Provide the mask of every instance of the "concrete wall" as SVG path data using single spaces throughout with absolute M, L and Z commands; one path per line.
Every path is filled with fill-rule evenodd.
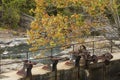
M 80 67 L 80 71 L 78 68 L 72 68 L 68 70 L 61 70 L 56 72 L 52 72 L 42 75 L 34 75 L 32 80 L 120 80 L 120 60 L 116 60 L 118 61 L 111 61 L 110 64 L 106 66 L 104 63 L 99 63 L 90 65 L 88 69 L 83 69 L 85 68 Z M 22 79 L 20 80 L 24 80 L 26 79 Z
M 71 68 L 73 69 L 65 70 L 60 70 L 56 72 L 52 72 L 42 75 L 34 75 L 32 80 L 87 80 L 85 79 L 86 77 L 84 69 L 77 70 L 79 69 L 77 68 Z M 79 74 L 78 76 L 78 72 L 79 70 Z M 22 79 L 20 80 L 24 80 L 26 79 Z M 57 74 L 56 75 L 56 73 L 57 73 Z
M 95 64 L 90 66 L 89 71 L 90 75 L 89 76 L 89 80 L 120 80 L 120 60 L 116 60 L 118 61 L 111 61 L 109 65 L 105 65 L 104 63 Z

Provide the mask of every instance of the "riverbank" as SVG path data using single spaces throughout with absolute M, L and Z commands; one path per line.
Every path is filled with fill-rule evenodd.
M 11 51 L 12 46 L 14 48 L 15 45 L 16 47 L 21 44 L 24 44 L 28 42 L 26 41 L 28 38 L 27 37 L 26 31 L 21 29 L 20 30 L 4 29 L 2 28 L 0 29 L 0 49 L 3 49 L 5 51 L 6 50 L 6 52 L 8 51 L 6 49 L 10 48 Z M 3 53 L 0 51 L 0 53 Z M 6 54 L 6 53 L 5 54 Z

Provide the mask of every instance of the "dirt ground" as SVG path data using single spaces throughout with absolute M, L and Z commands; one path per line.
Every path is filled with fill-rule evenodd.
M 8 29 L 0 29 L 0 39 L 3 38 L 7 38 L 20 37 L 25 37 L 26 35 L 26 30 L 25 30 L 21 28 L 19 29 L 14 29 L 16 30 Z

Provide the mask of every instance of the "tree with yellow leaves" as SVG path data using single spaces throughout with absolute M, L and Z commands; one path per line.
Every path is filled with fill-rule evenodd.
M 107 19 L 104 14 L 105 7 L 107 6 L 108 2 L 108 0 L 35 0 L 36 4 L 36 8 L 34 12 L 35 12 L 35 19 L 31 24 L 31 28 L 28 32 L 29 38 L 30 38 L 28 41 L 30 45 L 32 45 L 31 51 L 32 50 L 36 50 L 40 48 L 42 46 L 46 47 L 44 48 L 49 48 L 58 46 L 63 45 L 70 44 L 73 42 L 78 42 L 82 40 L 81 36 L 87 35 L 91 33 L 90 32 L 91 27 L 100 27 L 101 25 L 105 25 L 105 22 L 102 22 L 100 19 L 102 18 Z M 76 7 L 79 10 L 75 10 Z M 68 12 L 68 16 L 67 14 Z

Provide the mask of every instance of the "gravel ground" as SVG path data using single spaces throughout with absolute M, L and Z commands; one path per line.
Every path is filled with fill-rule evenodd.
M 0 73 L 5 73 L 11 71 L 17 70 L 21 68 L 23 65 L 23 63 L 15 63 L 20 61 L 21 60 L 11 59 L 3 59 L 5 60 L 1 60 L 0 63 Z M 4 64 L 9 64 L 7 65 L 2 65 Z M 11 65 L 11 63 L 12 63 L 12 64 Z

